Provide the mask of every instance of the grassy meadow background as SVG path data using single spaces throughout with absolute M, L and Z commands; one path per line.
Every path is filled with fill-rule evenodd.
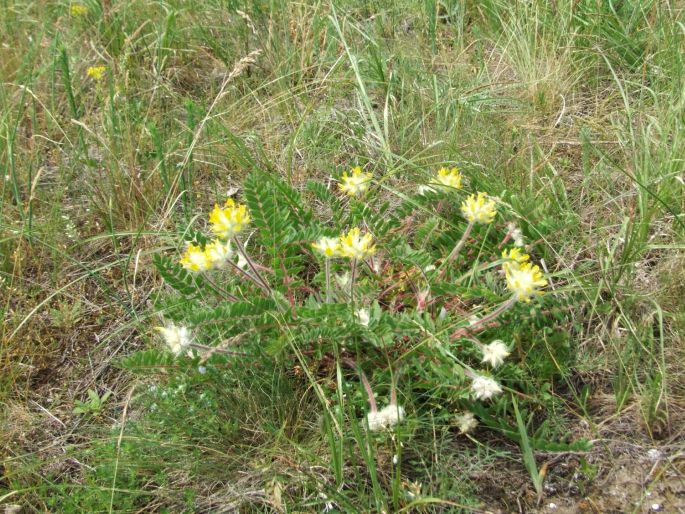
M 15 512 L 339 512 L 393 511 L 379 490 L 424 500 L 404 504 L 404 512 L 649 512 L 655 503 L 668 513 L 685 510 L 684 370 L 685 346 L 685 4 L 680 1 L 594 0 L 436 0 L 287 2 L 280 0 L 56 1 L 0 0 L 0 504 Z M 198 397 L 190 383 L 131 375 L 116 363 L 129 353 L 157 345 L 152 328 L 160 322 L 153 306 L 165 289 L 151 262 L 154 253 L 177 255 L 179 234 L 242 181 L 254 161 L 298 188 L 311 178 L 325 182 L 360 163 L 401 191 L 412 192 L 438 168 L 449 163 L 511 205 L 549 270 L 567 273 L 568 343 L 552 353 L 550 340 L 537 341 L 535 351 L 556 356 L 548 378 L 545 434 L 591 440 L 590 452 L 535 452 L 544 495 L 537 497 L 519 446 L 485 427 L 464 438 L 443 421 L 426 416 L 412 442 L 412 456 L 391 479 L 393 447 L 377 449 L 374 474 L 353 459 L 343 464 L 347 487 L 331 491 L 334 455 L 316 420 L 318 400 L 292 370 L 269 374 L 248 368 L 222 374 Z M 87 74 L 89 66 L 107 67 L 99 81 Z

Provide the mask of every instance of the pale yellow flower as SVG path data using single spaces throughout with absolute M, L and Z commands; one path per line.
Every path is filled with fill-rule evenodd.
M 214 239 L 205 246 L 205 254 L 210 263 L 210 267 L 215 268 L 219 268 L 223 267 L 233 254 L 230 241 L 222 241 L 218 239 Z
M 340 251 L 343 256 L 354 259 L 361 259 L 374 254 L 377 248 L 373 244 L 373 238 L 371 234 L 367 233 L 362 236 L 359 228 L 352 228 L 347 234 L 340 237 Z
M 189 244 L 185 252 L 180 261 L 181 265 L 186 269 L 192 272 L 196 272 L 205 271 L 211 268 L 212 263 L 205 250 L 203 250 L 199 245 Z
M 354 196 L 365 192 L 368 188 L 369 183 L 373 176 L 371 173 L 363 173 L 360 167 L 356 167 L 351 171 L 351 175 L 348 175 L 346 171 L 342 177 L 342 182 L 339 186 L 339 188 L 350 196 Z
M 184 350 L 190 346 L 191 342 L 191 334 L 188 328 L 182 326 L 178 327 L 174 325 L 171 325 L 167 327 L 155 327 L 155 330 L 159 331 L 162 335 L 171 352 L 177 356 L 181 354 Z
M 529 302 L 531 297 L 537 294 L 543 294 L 539 289 L 547 285 L 547 280 L 544 279 L 540 270 L 539 266 L 526 262 L 518 267 L 509 269 L 506 275 L 507 286 L 514 294 L 519 301 Z
M 462 185 L 461 183 L 462 179 L 462 176 L 457 168 L 448 169 L 443 167 L 438 172 L 436 176 L 431 180 L 431 184 L 440 185 L 455 189 L 461 189 Z
M 518 268 L 523 264 L 529 261 L 529 255 L 523 252 L 518 248 L 513 248 L 509 250 L 505 249 L 502 253 L 502 258 L 504 261 L 502 265 L 504 272 L 507 273 L 511 269 Z
M 87 69 L 87 76 L 97 81 L 101 80 L 104 75 L 106 71 L 106 66 L 101 65 L 99 66 L 92 66 Z
M 85 16 L 88 12 L 88 8 L 81 4 L 75 3 L 70 6 L 70 15 L 73 17 L 80 17 Z
M 321 237 L 317 242 L 312 244 L 312 247 L 328 259 L 334 258 L 340 255 L 340 246 L 339 239 L 335 238 L 325 237 Z
M 486 193 L 479 192 L 477 195 L 471 195 L 461 204 L 461 210 L 464 217 L 470 222 L 475 223 L 488 224 L 492 222 L 496 214 L 496 205 L 494 199 L 489 199 Z
M 241 231 L 243 227 L 251 221 L 249 214 L 245 205 L 236 203 L 233 199 L 228 199 L 222 209 L 216 204 L 209 217 L 212 232 L 221 238 L 226 239 L 230 238 L 235 234 Z

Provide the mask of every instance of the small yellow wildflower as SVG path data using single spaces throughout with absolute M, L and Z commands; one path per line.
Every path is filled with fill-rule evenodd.
M 106 71 L 106 66 L 101 65 L 99 66 L 92 66 L 87 69 L 87 76 L 97 81 L 101 80 L 104 75 Z
M 243 227 L 251 221 L 249 214 L 245 205 L 241 204 L 236 204 L 233 199 L 228 199 L 225 204 L 224 209 L 215 204 L 214 210 L 210 213 L 209 220 L 211 226 L 211 230 L 219 237 L 225 239 L 231 238 L 235 234 L 241 231 Z
M 189 244 L 187 249 L 180 261 L 181 265 L 186 269 L 192 272 L 198 272 L 207 270 L 211 268 L 212 263 L 206 252 L 199 245 Z
M 355 259 L 361 259 L 374 254 L 376 250 L 375 245 L 372 245 L 373 239 L 372 235 L 367 233 L 362 236 L 359 228 L 352 228 L 347 234 L 340 237 L 340 251 L 343 256 Z
M 222 241 L 218 239 L 215 239 L 206 245 L 205 250 L 206 256 L 210 263 L 210 267 L 217 268 L 223 267 L 233 254 L 230 241 Z
M 510 269 L 518 268 L 523 264 L 529 261 L 529 255 L 523 252 L 518 248 L 513 248 L 509 250 L 505 249 L 502 253 L 502 257 L 504 260 L 502 266 L 505 273 L 508 273 Z
M 340 247 L 339 240 L 335 238 L 321 237 L 317 242 L 312 244 L 312 247 L 324 256 L 325 258 L 330 259 L 336 257 L 340 255 Z
M 462 176 L 457 168 L 448 169 L 443 167 L 439 170 L 437 175 L 431 180 L 431 184 L 440 185 L 456 189 L 461 189 L 462 185 L 461 182 Z
M 479 192 L 477 195 L 471 195 L 462 203 L 461 208 L 462 213 L 469 222 L 475 223 L 488 224 L 492 222 L 496 214 L 496 205 L 494 200 L 488 198 L 486 193 Z
M 86 6 L 76 3 L 75 3 L 70 6 L 70 15 L 73 17 L 80 17 L 84 16 L 88 13 L 88 9 Z
M 368 189 L 368 185 L 373 176 L 371 173 L 363 173 L 360 167 L 356 167 L 351 171 L 351 175 L 348 175 L 346 171 L 342 177 L 342 182 L 339 186 L 341 190 L 347 193 L 348 195 L 353 196 L 363 193 Z
M 537 294 L 543 294 L 539 289 L 547 285 L 547 281 L 543 277 L 539 266 L 526 262 L 516 267 L 510 268 L 506 275 L 507 286 L 514 294 L 519 301 L 529 302 L 531 297 Z

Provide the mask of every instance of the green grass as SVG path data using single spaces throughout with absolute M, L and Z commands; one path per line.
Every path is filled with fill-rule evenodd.
M 597 440 L 595 452 L 610 465 L 619 460 L 611 441 L 683 452 L 677 434 L 683 418 L 684 195 L 685 15 L 677 2 L 571 0 L 516 2 L 497 0 L 288 2 L 281 1 L 129 2 L 82 1 L 88 13 L 72 17 L 69 2 L 3 0 L 0 11 L 0 400 L 2 406 L 0 504 L 19 504 L 29 511 L 90 512 L 154 510 L 207 512 L 229 504 L 247 512 L 321 511 L 328 497 L 342 511 L 468 512 L 470 508 L 519 509 L 502 479 L 535 491 L 529 476 L 554 459 L 531 448 L 527 439 L 561 440 L 566 434 Z M 400 445 L 391 439 L 368 440 L 360 425 L 341 435 L 334 427 L 360 415 L 322 406 L 313 384 L 333 390 L 345 381 L 333 372 L 311 381 L 284 364 L 268 372 L 236 370 L 211 375 L 137 377 L 115 365 L 119 358 L 155 344 L 150 328 L 160 321 L 152 306 L 166 295 L 151 255 L 176 251 L 187 228 L 256 168 L 277 173 L 297 189 L 311 179 L 324 182 L 359 163 L 381 177 L 381 195 L 410 193 L 446 162 L 458 164 L 474 190 L 488 190 L 510 205 L 535 252 L 562 286 L 559 320 L 568 336 L 516 340 L 535 356 L 525 363 L 547 386 L 543 412 L 521 410 L 518 425 L 524 448 L 485 426 L 468 438 L 456 434 L 452 415 L 429 390 L 405 401 L 436 405 L 430 414 L 413 412 Z M 97 413 L 73 414 L 76 402 L 88 401 L 88 391 L 113 394 Z M 158 399 L 148 387 L 168 391 L 185 388 L 175 401 Z M 88 66 L 107 65 L 107 75 L 97 82 L 87 76 Z M 356 403 L 363 406 L 361 392 L 345 382 Z M 532 507 L 537 498 L 521 493 L 521 502 Z M 600 503 L 602 491 L 582 493 Z M 676 456 L 664 465 L 676 470 Z

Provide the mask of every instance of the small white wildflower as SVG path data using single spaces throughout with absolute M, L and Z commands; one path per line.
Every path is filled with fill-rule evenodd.
M 493 368 L 501 365 L 510 353 L 503 341 L 499 340 L 495 340 L 489 344 L 482 346 L 482 353 L 483 355 L 482 362 L 491 364 Z
M 207 370 L 208 369 L 204 366 L 199 366 L 198 368 L 198 372 L 201 374 L 206 374 Z
M 429 265 L 424 268 L 424 273 L 428 273 L 435 270 L 436 268 L 436 266 L 434 265 Z
M 648 450 L 647 455 L 647 456 L 650 460 L 655 461 L 659 460 L 662 456 L 661 452 L 657 449 L 651 448 L 653 449 Z
M 368 310 L 366 309 L 360 309 L 355 312 L 356 317 L 357 317 L 360 324 L 366 327 L 368 327 L 368 326 L 370 322 L 370 315 Z
M 481 400 L 486 400 L 502 392 L 501 386 L 494 380 L 488 377 L 480 375 L 476 375 L 472 382 L 471 389 L 476 399 Z
M 438 316 L 438 319 L 442 321 L 443 320 L 447 318 L 448 313 L 444 306 L 440 309 Z
M 461 434 L 465 434 L 470 432 L 478 426 L 478 422 L 473 413 L 469 411 L 465 411 L 457 417 L 456 422 Z
M 389 428 L 401 422 L 405 416 L 404 407 L 391 404 L 376 412 L 370 412 L 367 416 L 368 425 L 371 431 L 379 431 L 386 428 Z
M 396 453 L 393 457 L 393 465 L 397 465 L 398 463 L 398 457 Z
M 167 327 L 156 327 L 154 328 L 162 334 L 166 343 L 173 354 L 177 356 L 181 355 L 185 349 L 189 347 L 191 343 L 191 334 L 187 327 L 171 325 Z

